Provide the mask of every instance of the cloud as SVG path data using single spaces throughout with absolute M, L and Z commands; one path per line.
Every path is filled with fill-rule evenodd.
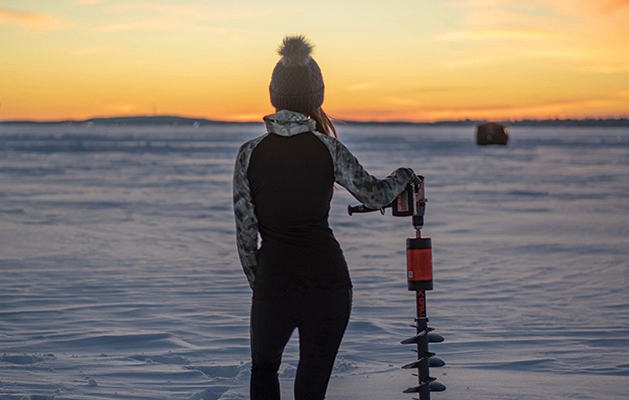
M 394 97 L 390 97 L 385 99 L 386 102 L 397 106 L 411 107 L 415 107 L 416 108 L 421 106 L 422 102 L 415 100 L 406 98 Z
M 452 43 L 452 56 L 442 60 L 442 65 L 451 69 L 459 69 L 513 62 L 523 65 L 530 61 L 549 60 L 562 62 L 564 68 L 574 71 L 601 74 L 622 73 L 628 71 L 629 57 L 626 50 L 629 46 L 629 0 L 532 0 L 528 2 L 518 2 L 514 0 L 467 0 L 448 3 L 444 6 L 459 14 L 461 23 L 453 30 L 443 32 L 434 39 L 444 43 Z
M 99 54 L 111 53 L 117 51 L 118 49 L 117 47 L 109 46 L 103 47 L 92 47 L 76 49 L 70 52 L 70 55 L 75 56 L 87 56 Z
M 207 5 L 148 3 L 118 3 L 109 5 L 105 9 L 108 13 L 123 15 L 123 17 L 119 17 L 117 22 L 100 26 L 96 30 L 105 31 L 136 31 L 140 30 L 151 31 L 185 31 L 224 34 L 232 31 L 231 29 L 209 25 L 210 22 L 222 21 L 253 20 L 262 19 L 272 14 L 271 9 L 255 9 L 251 7 L 219 7 Z
M 462 30 L 444 33 L 438 36 L 438 39 L 445 41 L 479 41 L 502 40 L 542 40 L 563 38 L 563 35 L 548 31 L 540 30 L 518 29 L 470 29 L 466 30 Z
M 599 60 L 597 56 L 586 49 L 575 47 L 547 46 L 538 46 L 536 47 L 506 48 L 500 52 L 483 52 L 471 56 L 465 55 L 460 56 L 451 60 L 446 60 L 442 62 L 443 66 L 449 69 L 460 69 L 508 63 L 513 64 L 520 64 L 532 61 L 544 60 L 565 62 L 572 66 L 574 70 L 584 71 L 584 65 L 588 65 L 598 62 L 609 62 Z
M 549 5 L 559 12 L 566 15 L 587 17 L 591 17 L 595 14 L 602 15 L 607 15 L 629 11 L 629 0 L 537 0 L 538 2 L 547 4 Z
M 464 92 L 470 91 L 474 91 L 482 88 L 482 86 L 469 84 L 461 85 L 460 83 L 455 85 L 434 85 L 412 86 L 406 88 L 401 90 L 396 90 L 396 93 L 402 94 L 402 93 L 414 95 L 419 95 L 441 93 Z
M 180 20 L 162 17 L 129 22 L 113 23 L 99 27 L 96 30 L 108 32 L 135 31 L 139 30 L 158 31 L 182 31 L 201 32 L 217 34 L 224 34 L 229 33 L 230 29 L 219 27 L 187 23 Z
M 126 103 L 123 102 L 119 103 L 114 103 L 107 106 L 106 109 L 110 112 L 115 113 L 126 114 L 132 112 L 138 108 L 137 104 L 131 103 Z
M 603 7 L 603 11 L 604 10 L 608 12 L 613 12 L 629 8 L 629 0 L 608 0 L 604 1 L 599 2 Z
M 220 119 L 224 119 L 229 121 L 248 122 L 258 122 L 262 121 L 261 119 L 261 115 L 262 115 L 269 112 L 269 110 L 266 110 L 259 113 L 234 114 L 233 114 L 221 117 Z
M 500 63 L 510 61 L 511 56 L 506 56 L 503 54 L 499 55 L 495 54 L 485 54 L 476 56 L 468 57 L 459 57 L 453 60 L 443 62 L 442 65 L 447 68 L 452 69 L 459 69 L 482 66 Z
M 587 111 L 602 110 L 618 105 L 618 99 L 600 98 L 591 98 L 593 99 L 562 100 L 550 102 L 520 105 L 465 107 L 452 108 L 448 107 L 422 108 L 415 111 L 415 115 L 420 115 L 427 120 L 460 119 L 464 118 L 475 119 L 512 119 L 535 118 L 567 118 L 582 115 Z
M 465 13 L 467 22 L 474 21 L 478 23 L 502 21 L 512 21 L 526 15 L 539 17 L 543 15 L 550 15 L 554 12 L 562 15 L 591 17 L 593 13 L 600 14 L 611 14 L 629 10 L 629 0 L 533 0 L 526 2 L 515 0 L 464 0 L 445 3 L 444 7 L 452 9 L 460 9 L 469 10 Z M 483 16 L 486 18 L 476 19 Z
M 371 89 L 375 88 L 375 84 L 371 83 L 358 83 L 345 87 L 346 92 L 347 91 L 352 92 L 367 91 Z
M 272 14 L 271 9 L 259 9 L 251 7 L 230 7 L 224 6 L 220 7 L 207 5 L 175 4 L 149 3 L 125 3 L 107 6 L 107 10 L 113 13 L 127 13 L 136 14 L 141 11 L 143 14 L 150 13 L 168 17 L 174 19 L 181 19 L 188 22 L 193 21 L 239 20 L 253 20 L 262 19 Z
M 70 27 L 72 24 L 63 21 L 58 18 L 51 16 L 38 13 L 19 11 L 4 9 L 0 9 L 0 24 L 6 24 L 19 26 L 30 29 L 46 31 L 51 30 L 61 30 Z
M 621 63 L 616 63 L 613 62 L 605 64 L 599 63 L 594 63 L 591 65 L 582 67 L 580 70 L 584 72 L 591 72 L 603 74 L 615 74 L 629 72 L 629 62 Z
M 522 2 L 511 0 L 468 0 L 445 3 L 443 7 L 454 10 L 460 14 L 463 23 L 469 26 L 483 26 L 511 28 L 534 26 L 542 21 L 546 21 L 550 20 L 547 10 L 548 7 L 542 3 L 546 0 L 535 0 L 528 2 Z
M 82 5 L 91 5 L 103 3 L 110 1 L 111 0 L 77 0 L 73 3 L 75 4 Z
M 622 115 L 615 111 L 608 110 L 626 110 L 627 99 L 629 92 L 620 90 L 615 97 L 586 98 L 571 100 L 562 100 L 525 104 L 487 105 L 455 107 L 438 107 L 423 106 L 400 108 L 368 108 L 339 110 L 335 112 L 341 119 L 354 120 L 389 121 L 393 120 L 406 121 L 435 121 L 468 119 L 477 120 L 512 120 L 532 118 L 582 118 L 586 116 L 598 117 Z

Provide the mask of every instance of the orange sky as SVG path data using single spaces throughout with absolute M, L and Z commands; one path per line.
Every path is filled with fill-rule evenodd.
M 268 85 L 272 69 L 279 57 L 275 52 L 284 34 L 306 34 L 315 45 L 314 57 L 322 68 L 326 85 L 325 110 L 332 116 L 340 119 L 429 121 L 459 119 L 579 118 L 629 117 L 629 0 L 533 0 L 525 2 L 513 0 L 398 0 L 389 2 L 372 0 L 336 0 L 307 2 L 235 0 L 225 1 L 88 0 L 0 1 L 0 120 L 31 119 L 41 120 L 82 119 L 98 116 L 166 114 L 236 121 L 259 121 L 263 115 L 273 112 L 268 97 Z

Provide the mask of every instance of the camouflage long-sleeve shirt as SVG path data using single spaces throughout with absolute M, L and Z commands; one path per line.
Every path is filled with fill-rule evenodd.
M 411 168 L 399 168 L 383 179 L 379 179 L 369 174 L 354 156 L 339 140 L 316 131 L 316 122 L 301 114 L 287 110 L 283 110 L 264 118 L 268 133 L 245 143 L 240 148 L 236 158 L 233 180 L 233 194 L 238 252 L 243 269 L 252 288 L 256 282 L 256 268 L 258 264 L 258 245 L 259 223 L 251 187 L 249 169 L 252 155 L 258 146 L 270 135 L 278 135 L 282 137 L 289 137 L 310 132 L 324 144 L 328 151 L 333 167 L 334 180 L 349 191 L 358 201 L 370 208 L 378 208 L 388 205 L 406 186 L 416 176 Z M 327 212 L 324 220 L 327 227 Z M 308 185 L 307 181 L 302 185 Z M 329 198 L 327 206 L 329 210 Z

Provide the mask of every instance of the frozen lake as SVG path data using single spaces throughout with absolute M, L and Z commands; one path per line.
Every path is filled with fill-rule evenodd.
M 236 124 L 193 127 L 107 127 L 0 125 L 0 399 L 156 399 L 227 400 L 248 398 L 250 291 L 236 255 L 231 197 L 231 182 L 234 158 L 241 143 L 264 132 L 263 124 Z M 340 125 L 338 134 L 371 173 L 382 178 L 398 166 L 408 166 L 426 177 L 428 204 L 423 235 L 432 238 L 435 282 L 427 301 L 430 324 L 447 340 L 430 346 L 448 365 L 430 372 L 449 389 L 431 395 L 435 400 L 626 399 L 629 392 L 629 128 L 510 128 L 511 140 L 507 147 L 478 147 L 473 143 L 474 127 Z M 405 238 L 415 235 L 409 219 L 376 214 L 347 216 L 346 205 L 356 203 L 341 186 L 335 193 L 330 221 L 347 257 L 354 284 L 354 308 L 328 391 L 328 399 L 413 399 L 401 391 L 417 382 L 402 366 L 416 358 L 410 347 L 398 343 L 413 334 L 414 294 L 406 290 Z M 284 398 L 290 398 L 297 357 L 296 336 L 288 346 L 281 371 Z

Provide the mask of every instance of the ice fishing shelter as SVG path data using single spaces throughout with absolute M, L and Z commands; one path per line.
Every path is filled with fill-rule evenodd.
M 507 145 L 508 141 L 508 131 L 506 127 L 500 124 L 490 122 L 483 124 L 477 126 L 476 141 L 477 145 Z

